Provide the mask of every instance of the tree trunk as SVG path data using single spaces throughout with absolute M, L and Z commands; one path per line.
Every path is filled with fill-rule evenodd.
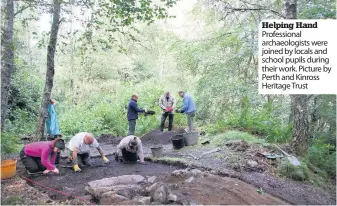
M 51 96 L 51 92 L 53 87 L 53 82 L 55 70 L 54 69 L 54 59 L 56 48 L 58 31 L 59 29 L 60 14 L 60 10 L 61 6 L 59 0 L 54 0 L 53 5 L 54 5 L 53 10 L 53 20 L 51 28 L 50 38 L 48 46 L 47 55 L 47 66 L 46 79 L 43 98 L 42 103 L 39 114 L 36 132 L 36 136 L 34 140 L 37 141 L 41 139 L 43 137 L 45 125 L 45 121 L 48 116 L 48 104 Z
M 1 131 L 4 131 L 5 127 L 5 122 L 7 114 L 7 108 L 10 86 L 11 88 L 11 79 L 15 68 L 14 61 L 14 50 L 13 37 L 14 15 L 14 4 L 13 0 L 7 0 L 5 11 L 5 25 L 1 41 L 2 46 L 1 51 L 2 49 L 1 68 Z
M 291 145 L 295 150 L 296 153 L 300 155 L 306 154 L 307 150 L 308 138 L 309 133 L 308 112 L 308 99 L 306 95 L 292 95 L 291 98 L 292 103 L 293 125 L 292 143 Z
M 306 153 L 308 145 L 307 146 L 309 132 L 308 113 L 308 99 L 307 95 L 291 95 L 291 106 L 293 122 L 293 128 L 292 141 L 291 145 L 297 154 L 302 155 Z M 284 0 L 284 13 L 286 19 L 297 19 L 297 0 Z

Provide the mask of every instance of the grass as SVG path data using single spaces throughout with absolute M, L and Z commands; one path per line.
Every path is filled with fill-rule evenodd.
M 218 146 L 222 146 L 223 145 L 225 141 L 234 140 L 244 140 L 249 143 L 262 144 L 266 144 L 266 142 L 264 139 L 260 139 L 256 137 L 255 136 L 245 132 L 235 131 L 227 131 L 227 132 L 213 136 L 207 136 L 205 137 L 211 139 L 211 144 Z

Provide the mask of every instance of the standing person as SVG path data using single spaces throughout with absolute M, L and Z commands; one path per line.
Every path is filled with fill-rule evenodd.
M 188 117 L 188 122 L 189 132 L 191 132 L 193 128 L 193 118 L 195 115 L 196 110 L 196 106 L 192 97 L 188 94 L 183 91 L 180 91 L 178 92 L 179 96 L 183 98 L 183 102 L 184 104 L 182 108 L 177 110 L 178 113 L 183 113 L 187 115 Z
M 55 101 L 51 99 L 50 100 L 48 106 L 48 117 L 46 121 L 46 128 L 48 139 L 54 139 L 61 135 L 58 124 L 57 116 L 55 108 Z
M 144 113 L 148 111 L 146 109 L 142 109 L 138 108 L 137 99 L 138 101 L 138 95 L 135 93 L 133 93 L 131 98 L 128 104 L 127 118 L 129 123 L 129 130 L 128 135 L 134 135 L 136 125 L 136 121 L 138 118 L 138 114 L 139 112 Z
M 77 172 L 81 171 L 81 170 L 78 165 L 78 160 L 76 159 L 80 159 L 80 163 L 81 163 L 86 166 L 91 166 L 90 155 L 90 148 L 94 147 L 95 148 L 97 149 L 101 156 L 104 162 L 107 164 L 110 162 L 108 158 L 106 158 L 102 149 L 97 141 L 91 133 L 83 132 L 77 134 L 73 137 L 72 138 L 69 143 L 68 148 L 70 152 L 69 160 L 73 162 L 74 171 Z
M 167 116 L 169 117 L 169 122 L 168 131 L 171 131 L 173 126 L 174 115 L 173 111 L 176 106 L 176 100 L 171 96 L 169 91 L 166 91 L 159 99 L 159 106 L 163 109 L 163 113 L 161 119 L 161 120 L 160 130 L 163 132 L 164 127 Z
M 57 138 L 55 140 L 51 141 L 43 141 L 31 143 L 24 146 L 20 153 L 20 158 L 24 165 L 28 173 L 35 173 L 43 171 L 44 175 L 50 172 L 57 174 L 59 173 L 59 171 L 54 164 L 55 159 L 58 152 L 65 149 L 65 144 L 63 139 Z
M 140 138 L 132 135 L 131 135 L 122 139 L 117 147 L 117 153 L 115 159 L 117 162 L 118 160 L 124 163 L 132 162 L 136 162 L 139 158 L 140 162 L 140 163 L 144 164 L 144 157 L 142 145 Z
M 57 138 L 61 138 L 62 136 L 60 133 L 59 127 L 58 124 L 57 116 L 55 108 L 55 101 L 51 99 L 50 100 L 48 106 L 48 117 L 46 121 L 47 140 L 53 140 Z M 56 157 L 55 164 L 59 164 L 60 154 L 60 152 L 58 152 Z

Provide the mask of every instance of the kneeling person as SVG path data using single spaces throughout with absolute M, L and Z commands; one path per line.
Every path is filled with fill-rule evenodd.
M 70 155 L 69 159 L 73 161 L 74 167 L 74 171 L 76 172 L 81 171 L 81 170 L 78 165 L 78 161 L 79 162 L 83 165 L 87 166 L 91 166 L 90 157 L 90 148 L 94 147 L 98 150 L 105 163 L 109 163 L 109 161 L 105 156 L 103 151 L 99 145 L 99 144 L 92 134 L 86 132 L 82 132 L 77 134 L 70 140 L 68 147 L 70 151 Z M 79 159 L 80 161 L 77 160 Z
M 51 172 L 58 174 L 59 172 L 55 165 L 55 160 L 58 152 L 65 149 L 65 144 L 63 139 L 58 138 L 52 141 L 44 141 L 31 143 L 24 146 L 20 153 L 20 158 L 22 161 L 28 173 L 35 173 L 42 172 L 42 170 L 44 174 Z
M 126 162 L 135 162 L 139 159 L 142 164 L 144 163 L 144 157 L 142 145 L 140 138 L 139 138 L 135 136 L 131 135 L 122 139 L 117 148 L 116 160 L 118 160 Z

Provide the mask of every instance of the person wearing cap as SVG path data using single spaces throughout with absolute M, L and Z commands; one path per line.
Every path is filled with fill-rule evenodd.
M 51 172 L 59 175 L 59 171 L 54 164 L 57 154 L 60 150 L 64 150 L 65 148 L 65 144 L 63 139 L 57 138 L 55 140 L 51 141 L 43 141 L 31 143 L 24 146 L 20 153 L 20 158 L 29 174 L 30 173 L 33 173 L 42 172 L 42 170 L 44 174 Z
M 163 111 L 161 119 L 160 130 L 163 132 L 164 127 L 167 116 L 169 117 L 169 120 L 168 131 L 171 131 L 173 126 L 173 123 L 174 115 L 173 111 L 176 106 L 176 100 L 171 96 L 169 91 L 166 91 L 159 99 L 159 105 Z
M 128 104 L 127 113 L 127 119 L 129 123 L 129 130 L 128 135 L 134 135 L 136 125 L 136 121 L 138 118 L 138 113 L 143 113 L 147 112 L 147 109 L 142 109 L 138 108 L 138 104 L 137 103 L 138 99 L 138 95 L 135 93 L 133 93 L 130 100 Z
M 193 119 L 195 115 L 196 110 L 196 106 L 194 101 L 192 97 L 188 94 L 183 91 L 180 91 L 178 92 L 179 96 L 183 98 L 183 106 L 181 109 L 177 109 L 176 112 L 180 113 L 184 113 L 188 118 L 188 124 L 189 132 L 191 132 L 193 128 Z
M 90 157 L 90 148 L 96 148 L 100 154 L 104 162 L 107 164 L 110 162 L 108 158 L 104 155 L 104 153 L 102 149 L 99 145 L 98 141 L 94 138 L 93 134 L 85 132 L 81 132 L 72 137 L 67 147 L 70 151 L 69 161 L 73 163 L 73 167 L 75 172 L 77 172 L 81 171 L 80 166 L 79 168 L 78 162 L 85 166 L 91 166 Z M 77 160 L 79 159 L 80 161 Z
M 117 161 L 121 161 L 125 163 L 130 162 L 136 162 L 139 158 L 140 162 L 140 163 L 144 164 L 144 157 L 141 139 L 135 136 L 131 135 L 122 139 L 117 147 L 117 153 L 115 159 Z

